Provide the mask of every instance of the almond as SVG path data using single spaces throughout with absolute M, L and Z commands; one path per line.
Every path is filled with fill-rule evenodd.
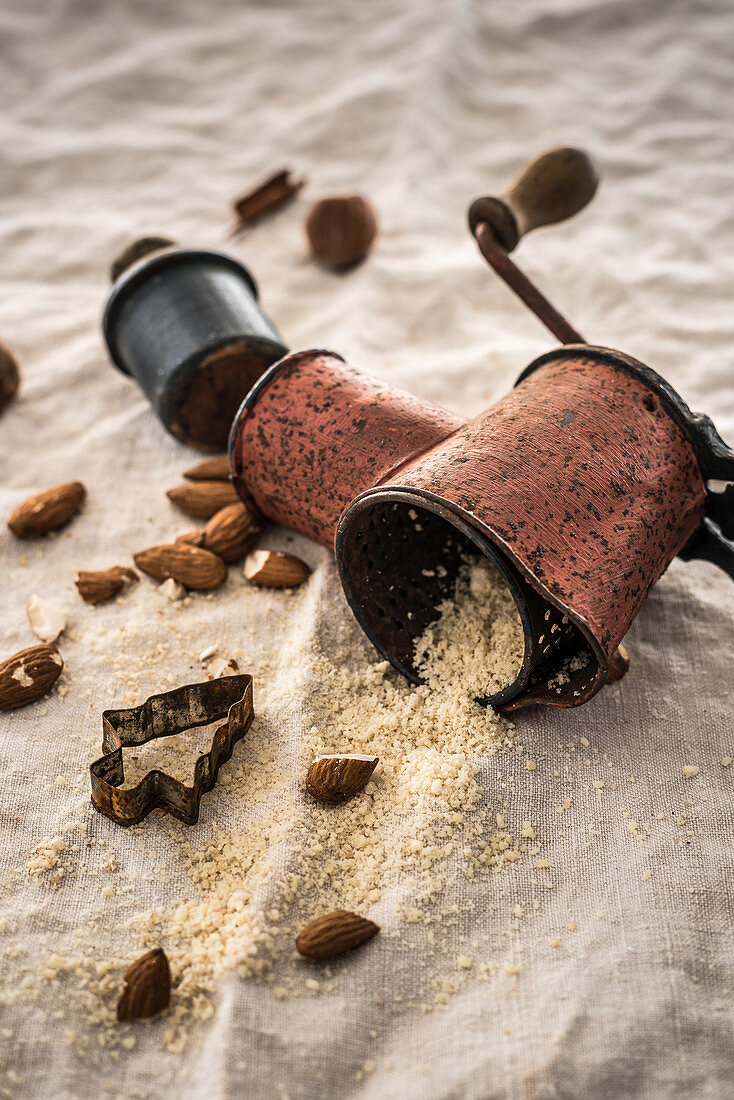
M 239 498 L 233 485 L 228 482 L 209 480 L 184 484 L 167 491 L 167 495 L 172 502 L 184 512 L 191 516 L 208 519 L 224 507 L 237 502 Z
M 121 1021 L 152 1017 L 167 1008 L 170 1002 L 171 982 L 169 962 L 163 949 L 157 948 L 146 953 L 130 966 L 123 978 L 123 989 L 117 1004 L 117 1018 Z
M 26 609 L 29 622 L 33 631 L 43 642 L 50 643 L 55 641 L 63 631 L 67 624 L 66 612 L 34 594 L 28 604 Z
M 352 912 L 342 910 L 338 910 L 310 922 L 297 937 L 296 946 L 300 954 L 312 959 L 321 959 L 337 955 L 363 944 L 375 936 L 380 930 L 377 924 Z
M 0 341 L 0 413 L 13 398 L 19 388 L 20 374 L 17 360 L 7 345 Z
M 196 546 L 202 546 L 204 539 L 204 527 L 190 531 L 189 531 L 175 537 L 175 542 L 182 542 L 189 543 Z
M 236 675 L 240 669 L 235 658 L 226 659 L 221 657 L 216 657 L 206 668 L 208 681 L 218 679 L 224 676 Z
M 31 646 L 22 650 L 0 663 L 0 711 L 6 711 L 32 703 L 47 693 L 58 678 L 63 668 L 63 660 L 57 648 L 50 644 Z
M 228 456 L 222 455 L 205 460 L 185 470 L 183 476 L 187 479 L 193 481 L 229 481 L 231 472 Z
M 204 530 L 202 546 L 221 557 L 226 562 L 233 562 L 241 558 L 253 544 L 260 532 L 252 512 L 241 501 L 223 508 L 209 520 Z
M 105 570 L 87 571 L 79 571 L 75 583 L 81 597 L 87 602 L 94 605 L 100 604 L 113 598 L 129 583 L 138 581 L 138 575 L 130 568 L 119 566 L 115 566 Z
M 379 757 L 363 755 L 350 754 L 348 755 L 325 755 L 314 760 L 309 767 L 305 784 L 308 792 L 319 801 L 331 803 L 342 803 L 363 789 L 371 777 L 379 761 Z
M 29 538 L 38 537 L 63 526 L 79 511 L 86 495 L 85 487 L 79 481 L 71 481 L 46 490 L 32 496 L 16 508 L 9 517 L 7 524 L 11 531 L 21 538 Z
M 310 576 L 311 570 L 309 566 L 296 556 L 280 551 L 257 550 L 249 554 L 244 565 L 244 577 L 252 583 L 263 587 L 282 588 L 294 587 L 304 582 Z
M 227 576 L 227 568 L 222 559 L 207 550 L 182 542 L 169 545 L 158 545 L 134 555 L 134 560 L 139 569 L 150 576 L 162 581 L 170 578 L 190 589 L 199 590 L 207 590 L 220 587 L 225 581 Z
M 630 660 L 628 652 L 624 646 L 620 644 L 610 658 L 609 672 L 607 680 L 607 685 L 621 680 L 626 674 L 630 665 Z

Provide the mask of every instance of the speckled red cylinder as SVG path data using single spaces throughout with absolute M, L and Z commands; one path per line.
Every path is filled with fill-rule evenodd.
M 470 423 L 360 372 L 332 353 L 315 350 L 286 357 L 265 376 L 248 397 L 233 427 L 230 450 L 234 481 L 242 495 L 251 495 L 266 515 L 329 546 L 335 540 L 341 577 L 351 608 L 374 643 L 407 675 L 411 675 L 410 644 L 441 595 L 427 570 L 446 529 L 455 530 L 504 564 L 524 621 L 528 653 L 512 709 L 533 702 L 569 706 L 588 700 L 606 681 L 609 659 L 656 580 L 702 522 L 706 488 L 680 410 L 684 405 L 657 374 L 621 353 L 578 345 L 560 349 L 532 363 L 512 392 Z M 460 558 L 461 546 L 450 551 L 452 569 Z M 572 667 L 574 651 L 584 659 Z
M 667 386 L 647 368 L 621 353 L 588 347 L 566 347 L 540 358 L 511 392 L 445 441 L 354 501 L 340 521 L 336 545 L 342 580 L 353 610 L 375 641 L 385 622 L 374 615 L 375 602 L 364 580 L 363 554 L 375 558 L 366 530 L 371 510 L 376 514 L 397 497 L 426 503 L 472 523 L 553 607 L 561 610 L 588 643 L 593 659 L 557 684 L 557 676 L 538 677 L 524 691 L 521 706 L 533 702 L 575 704 L 588 698 L 605 683 L 609 660 L 655 582 L 702 522 L 706 490 L 693 447 L 666 396 Z M 351 527 L 362 532 L 358 547 Z
M 270 518 L 331 548 L 340 513 L 357 495 L 394 473 L 401 464 L 439 443 L 464 424 L 466 420 L 349 366 L 341 356 L 327 350 L 313 350 L 288 355 L 271 368 L 251 391 L 235 419 L 230 436 L 230 460 L 234 483 L 241 495 L 252 497 L 262 512 Z

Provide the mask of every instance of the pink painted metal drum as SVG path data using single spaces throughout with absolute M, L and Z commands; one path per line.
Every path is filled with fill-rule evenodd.
M 585 702 L 606 683 L 610 658 L 650 590 L 675 555 L 691 546 L 702 526 L 707 496 L 701 455 L 705 449 L 699 422 L 659 375 L 621 353 L 582 345 L 565 347 L 540 358 L 524 372 L 515 388 L 484 414 L 468 422 L 360 372 L 329 351 L 301 352 L 277 363 L 248 396 L 233 426 L 230 449 L 234 481 L 242 496 L 251 496 L 266 515 L 335 549 L 343 587 L 355 615 L 376 646 L 411 680 L 419 679 L 413 663 L 413 643 L 437 614 L 437 605 L 452 593 L 457 571 L 468 549 L 490 556 L 510 586 L 525 630 L 525 658 L 518 679 L 490 702 L 509 711 L 533 703 L 568 706 Z
M 251 390 L 234 421 L 230 437 L 230 459 L 234 484 L 243 496 L 251 495 L 266 516 L 331 548 L 340 514 L 357 495 L 388 477 L 406 461 L 440 443 L 464 424 L 466 420 L 349 366 L 340 355 L 323 349 L 290 354 L 272 367 Z

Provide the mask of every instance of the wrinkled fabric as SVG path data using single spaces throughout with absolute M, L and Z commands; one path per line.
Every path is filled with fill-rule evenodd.
M 571 223 L 531 235 L 516 258 L 591 342 L 618 348 L 652 365 L 734 442 L 734 219 L 732 215 L 734 12 L 724 0 L 689 5 L 651 0 L 329 3 L 153 2 L 99 5 L 80 0 L 38 6 L 7 0 L 0 15 L 3 109 L 0 124 L 0 336 L 19 354 L 23 394 L 0 418 L 0 512 L 53 483 L 78 477 L 89 489 L 85 512 L 57 538 L 26 544 L 1 531 L 0 637 L 3 657 L 34 642 L 24 609 L 34 592 L 67 609 L 71 625 L 61 640 L 67 691 L 0 719 L 3 788 L 0 818 L 1 1090 L 13 1098 L 139 1096 L 444 1100 L 725 1097 L 732 1088 L 733 769 L 719 763 L 734 751 L 733 678 L 734 584 L 710 564 L 673 562 L 628 633 L 632 667 L 626 679 L 578 711 L 526 711 L 516 723 L 534 774 L 512 753 L 481 762 L 486 797 L 507 788 L 509 824 L 533 820 L 552 883 L 535 918 L 509 933 L 513 907 L 539 893 L 532 860 L 472 881 L 457 876 L 436 904 L 460 907 L 464 923 L 440 925 L 449 957 L 480 938 L 502 964 L 511 939 L 521 973 L 465 982 L 441 1011 L 420 1011 L 435 961 L 419 925 L 353 957 L 336 994 L 276 1001 L 267 985 L 232 977 L 218 985 L 214 1018 L 197 1026 L 183 1055 L 160 1050 L 161 1021 L 141 1030 L 135 1049 L 114 1060 L 102 1048 L 83 1058 L 63 1040 L 70 1027 L 85 1028 L 58 982 L 8 1003 L 11 994 L 52 952 L 73 956 L 92 931 L 97 955 L 133 959 L 140 948 L 125 922 L 136 912 L 192 895 L 179 853 L 154 816 L 136 838 L 95 814 L 88 803 L 87 764 L 99 754 L 102 712 L 202 676 L 196 655 L 210 643 L 274 661 L 284 700 L 273 718 L 273 741 L 292 756 L 303 734 L 297 669 L 283 653 L 305 652 L 331 621 L 348 615 L 329 554 L 305 540 L 272 531 L 269 544 L 301 553 L 316 572 L 291 619 L 278 593 L 247 599 L 238 574 L 210 599 L 195 597 L 172 635 L 149 582 L 97 612 L 81 603 L 72 584 L 77 570 L 114 564 L 188 526 L 162 495 L 197 457 L 166 434 L 135 384 L 109 365 L 99 330 L 111 259 L 130 238 L 150 232 L 206 246 L 225 242 L 231 199 L 274 170 L 290 164 L 310 181 L 299 201 L 227 248 L 252 267 L 266 310 L 291 347 L 331 346 L 354 363 L 467 416 L 504 394 L 526 364 L 555 343 L 486 268 L 465 228 L 465 209 L 475 196 L 500 190 L 528 157 L 553 144 L 578 144 L 597 156 L 604 178 L 594 205 Z M 382 230 L 370 260 L 345 277 L 327 274 L 308 262 L 300 224 L 308 197 L 355 189 L 371 196 Z M 77 851 L 57 888 L 26 870 L 34 846 L 69 827 Z M 218 789 L 204 798 L 197 838 L 215 821 L 240 828 L 250 812 Z M 111 854 L 126 883 L 108 900 L 100 892 Z M 373 912 L 388 934 L 400 926 L 387 898 Z

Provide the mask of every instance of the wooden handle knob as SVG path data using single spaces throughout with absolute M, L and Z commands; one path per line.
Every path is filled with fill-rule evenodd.
M 588 154 L 578 149 L 562 147 L 550 150 L 537 157 L 524 168 L 508 189 L 498 197 L 483 197 L 474 201 L 469 209 L 468 217 L 472 234 L 480 222 L 488 222 L 501 246 L 508 252 L 513 251 L 522 236 L 532 229 L 562 221 L 576 214 L 588 204 L 596 192 L 599 176 L 595 163 Z

